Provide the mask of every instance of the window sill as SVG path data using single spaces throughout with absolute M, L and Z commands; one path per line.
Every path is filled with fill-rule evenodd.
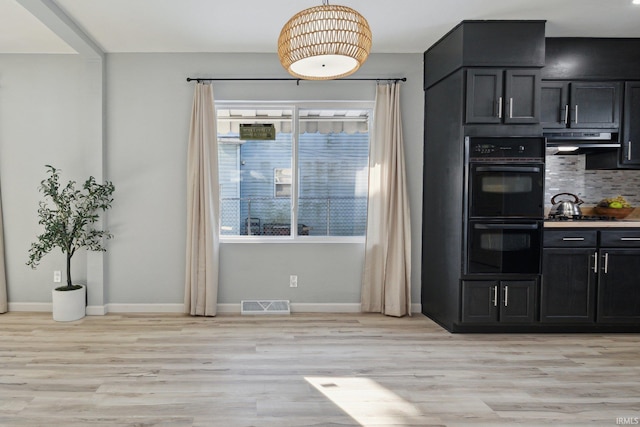
M 221 244 L 278 244 L 365 244 L 365 236 L 349 236 L 345 237 L 337 236 L 300 236 L 294 237 L 290 236 L 268 237 L 258 236 L 254 237 L 240 236 L 221 236 L 220 241 Z

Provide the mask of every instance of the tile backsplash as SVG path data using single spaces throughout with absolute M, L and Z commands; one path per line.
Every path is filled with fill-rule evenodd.
M 594 207 L 601 199 L 622 195 L 634 207 L 640 207 L 640 170 L 585 170 L 585 155 L 553 155 L 553 151 L 548 151 L 546 158 L 545 197 L 545 207 L 551 207 L 551 197 L 556 194 L 565 192 L 575 194 L 584 201 L 583 207 Z

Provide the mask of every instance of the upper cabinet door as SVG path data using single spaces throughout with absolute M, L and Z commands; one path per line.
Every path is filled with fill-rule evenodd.
M 502 123 L 503 112 L 503 99 L 502 95 L 503 81 L 503 69 L 496 69 L 489 68 L 485 69 L 471 69 L 467 70 L 466 99 L 466 123 L 474 123 L 497 124 Z
M 520 69 L 506 70 L 497 68 L 467 69 L 466 100 L 466 123 L 487 124 L 524 124 L 539 123 L 540 113 L 540 91 L 541 81 L 539 69 Z
M 627 82 L 625 85 L 624 108 L 623 129 L 621 153 L 621 163 L 627 165 L 635 165 L 640 164 L 640 82 Z
M 620 122 L 620 83 L 616 82 L 572 82 L 570 88 L 570 98 L 571 102 L 569 106 L 570 118 L 569 127 L 574 128 L 603 129 L 615 129 L 619 128 Z
M 560 82 L 546 81 L 541 84 L 541 115 L 540 120 L 543 128 L 548 129 L 567 128 L 569 121 L 569 84 L 566 82 Z
M 621 86 L 619 82 L 574 82 L 546 81 L 541 83 L 541 124 L 544 129 L 570 128 L 577 129 L 606 129 L 617 130 L 620 125 L 621 93 Z
M 535 123 L 539 123 L 540 119 L 540 90 L 541 82 L 540 71 L 537 69 L 525 69 L 523 70 L 507 70 L 505 73 L 505 104 L 504 122 L 510 124 Z

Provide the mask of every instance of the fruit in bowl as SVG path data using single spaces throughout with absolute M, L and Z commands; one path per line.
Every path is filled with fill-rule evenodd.
M 596 214 L 600 215 L 613 217 L 619 219 L 625 218 L 627 216 L 633 211 L 633 209 L 626 199 L 620 195 L 614 198 L 610 198 L 602 199 L 597 205 L 594 210 Z
M 597 207 L 601 207 L 617 209 L 624 208 L 629 208 L 632 206 L 628 202 L 623 196 L 620 195 L 614 198 L 609 198 L 603 199 L 598 203 Z

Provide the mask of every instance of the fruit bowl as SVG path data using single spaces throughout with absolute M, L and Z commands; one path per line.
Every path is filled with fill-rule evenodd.
M 598 215 L 613 217 L 617 219 L 622 219 L 628 216 L 635 208 L 630 207 L 626 208 L 613 208 L 597 206 L 594 208 L 594 212 Z

